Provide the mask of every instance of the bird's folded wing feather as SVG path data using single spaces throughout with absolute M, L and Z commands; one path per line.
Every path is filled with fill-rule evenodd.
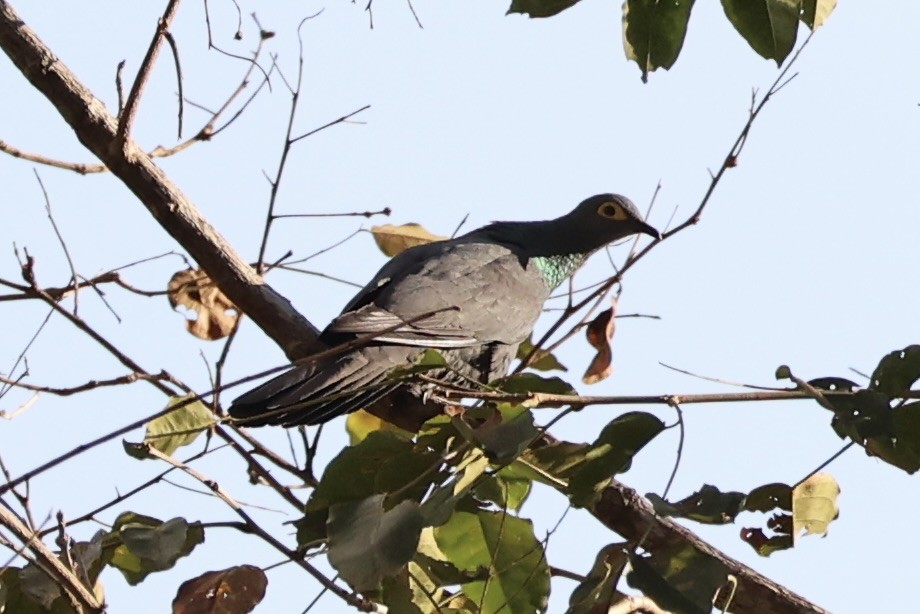
M 438 242 L 415 247 L 394 257 L 346 307 L 342 315 L 335 319 L 326 330 L 332 333 L 373 334 L 386 330 L 377 339 L 382 342 L 427 347 L 456 348 L 490 342 L 517 343 L 529 333 L 540 312 L 548 291 L 540 276 L 507 246 L 491 242 L 466 239 Z

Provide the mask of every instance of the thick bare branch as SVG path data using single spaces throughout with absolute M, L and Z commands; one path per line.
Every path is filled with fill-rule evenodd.
M 120 148 L 116 136 L 118 123 L 102 104 L 52 52 L 22 20 L 6 0 L 0 0 L 0 46 L 17 68 L 54 106 L 75 132 L 81 143 L 104 163 L 134 194 L 168 233 L 187 251 L 220 287 L 228 297 L 292 358 L 302 357 L 319 348 L 316 327 L 294 310 L 288 301 L 272 290 L 252 268 L 201 215 L 189 200 L 129 137 Z

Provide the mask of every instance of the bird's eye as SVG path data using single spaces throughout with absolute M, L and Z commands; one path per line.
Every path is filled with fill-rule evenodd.
M 625 220 L 627 217 L 626 213 L 621 206 L 613 202 L 605 202 L 598 207 L 598 214 L 604 217 L 616 220 Z

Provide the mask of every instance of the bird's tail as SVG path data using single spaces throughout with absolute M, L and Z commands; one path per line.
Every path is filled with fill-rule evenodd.
M 414 353 L 418 352 L 417 348 L 396 348 L 392 346 L 370 346 L 332 358 L 317 365 L 297 366 L 235 399 L 228 411 L 238 424 L 245 426 L 279 425 L 288 426 L 321 424 L 337 416 L 354 411 L 372 403 L 393 390 L 400 384 L 389 377 L 394 368 L 405 365 Z

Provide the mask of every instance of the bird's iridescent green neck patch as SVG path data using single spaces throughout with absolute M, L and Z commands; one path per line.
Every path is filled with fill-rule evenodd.
M 565 255 L 541 256 L 532 258 L 537 268 L 543 276 L 550 288 L 555 289 L 566 279 L 583 263 L 587 256 L 584 254 L 569 254 Z

